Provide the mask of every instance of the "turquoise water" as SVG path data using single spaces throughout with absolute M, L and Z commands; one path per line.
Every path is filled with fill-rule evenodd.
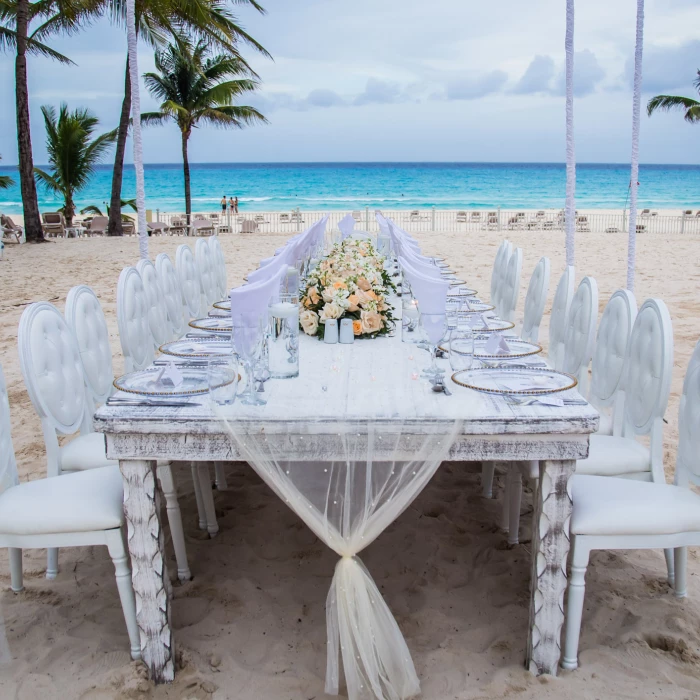
M 240 210 L 278 211 L 299 207 L 304 210 L 382 208 L 388 209 L 437 207 L 446 209 L 489 208 L 561 208 L 564 202 L 565 182 L 565 164 L 450 163 L 281 163 L 277 164 L 193 164 L 191 170 L 193 211 L 217 211 L 222 195 L 239 197 Z M 678 165 L 642 165 L 640 169 L 639 205 L 651 208 L 700 208 L 700 166 Z M 578 164 L 577 169 L 577 208 L 618 209 L 624 207 L 629 183 L 629 166 L 614 164 Z M 169 212 L 184 211 L 184 192 L 181 164 L 154 164 L 145 166 L 147 208 Z M 79 208 L 93 203 L 103 209 L 110 192 L 111 167 L 104 165 L 99 167 L 89 185 L 78 197 Z M 0 193 L 0 210 L 9 213 L 21 213 L 21 200 L 18 185 Z M 135 197 L 134 167 L 127 166 L 124 179 L 124 197 Z M 53 210 L 61 203 L 39 186 L 41 210 Z M 0 166 L 0 172 L 16 177 L 16 169 Z

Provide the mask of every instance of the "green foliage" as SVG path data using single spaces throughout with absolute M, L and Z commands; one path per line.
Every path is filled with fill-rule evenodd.
M 695 123 L 700 122 L 700 101 L 690 98 L 680 96 L 662 95 L 657 95 L 649 100 L 647 107 L 647 112 L 650 117 L 656 111 L 683 111 L 685 120 L 691 123 Z M 693 83 L 694 87 L 700 92 L 700 70 L 697 70 L 697 77 Z

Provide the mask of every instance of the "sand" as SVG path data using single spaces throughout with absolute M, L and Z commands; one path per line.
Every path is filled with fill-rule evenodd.
M 178 482 L 193 581 L 174 585 L 173 621 L 178 647 L 178 670 L 174 685 L 154 687 L 140 663 L 131 662 L 111 564 L 105 548 L 62 550 L 59 577 L 51 583 L 44 579 L 44 551 L 24 552 L 25 592 L 12 594 L 5 551 L 0 554 L 0 698 L 207 698 L 248 700 L 324 698 L 325 650 L 325 599 L 336 559 L 244 464 L 228 465 L 229 490 L 214 493 L 221 531 L 214 540 L 198 530 L 190 477 L 184 472 Z M 510 550 L 497 526 L 500 502 L 480 498 L 478 465 L 445 464 L 411 507 L 362 556 L 404 632 L 423 686 L 423 697 L 433 700 L 516 697 L 529 698 L 688 698 L 700 695 L 700 565 L 694 552 L 689 556 L 689 599 L 676 601 L 666 584 L 662 552 L 594 552 L 588 574 L 579 670 L 554 677 L 533 678 L 523 668 L 529 597 L 530 521 L 524 516 L 520 545 Z M 102 302 L 109 324 L 117 374 L 123 369 L 115 319 L 116 283 L 121 268 L 136 261 L 139 247 L 135 238 L 62 240 L 39 246 L 8 246 L 0 268 L 0 357 L 9 386 L 14 444 L 22 480 L 44 476 L 45 456 L 39 422 L 23 387 L 16 347 L 18 319 L 28 302 L 50 299 L 62 310 L 69 287 L 80 282 L 92 286 Z M 669 478 L 675 461 L 678 399 L 686 364 L 700 333 L 699 275 L 693 263 L 700 257 L 700 240 L 693 237 L 639 237 L 638 248 L 637 300 L 658 296 L 668 304 L 673 319 L 676 348 L 672 394 L 667 413 L 665 461 Z M 448 257 L 456 270 L 480 290 L 487 290 L 499 233 L 419 235 L 425 250 Z M 626 280 L 626 235 L 581 234 L 577 239 L 577 274 L 592 274 L 599 282 L 601 311 L 609 295 Z M 284 241 L 283 234 L 222 236 L 230 283 L 238 283 L 246 271 Z M 562 232 L 511 231 L 507 235 L 524 250 L 522 297 L 537 259 L 545 253 L 553 260 L 550 297 L 564 265 Z M 180 238 L 150 239 L 151 257 L 164 250 L 173 256 Z M 523 514 L 532 511 L 529 491 L 523 501 Z

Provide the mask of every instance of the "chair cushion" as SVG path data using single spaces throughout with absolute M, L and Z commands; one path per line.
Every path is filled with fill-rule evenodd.
M 8 489 L 0 495 L 0 533 L 7 534 L 28 535 L 102 530 L 119 528 L 123 521 L 123 499 L 122 478 L 118 466 L 108 466 L 80 472 L 26 482 Z
M 60 462 L 62 471 L 78 471 L 111 465 L 116 465 L 117 461 L 108 459 L 106 455 L 105 436 L 101 433 L 90 433 L 77 436 L 60 449 Z
M 594 434 L 590 439 L 589 458 L 577 461 L 576 474 L 612 476 L 650 471 L 651 460 L 649 450 L 642 444 L 631 438 L 618 437 Z
M 670 485 L 619 478 L 580 475 L 576 474 L 571 479 L 573 510 L 571 522 L 571 533 L 581 535 L 648 535 L 700 531 L 700 497 L 686 488 Z

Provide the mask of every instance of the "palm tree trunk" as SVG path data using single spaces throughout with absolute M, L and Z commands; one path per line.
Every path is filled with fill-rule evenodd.
M 39 210 L 33 162 L 30 125 L 26 51 L 29 19 L 29 0 L 18 0 L 16 14 L 17 50 L 15 72 L 16 70 L 16 111 L 20 184 L 23 206 L 26 241 L 38 242 L 44 241 Z
M 66 195 L 64 205 L 64 217 L 66 224 L 69 228 L 73 226 L 73 218 L 75 214 L 75 205 L 72 196 L 72 192 Z
M 127 55 L 124 96 L 120 118 L 113 173 L 108 226 L 108 236 L 119 236 L 123 235 L 121 215 L 121 205 L 124 159 L 131 107 L 131 86 L 129 60 Z
M 185 192 L 186 214 L 186 221 L 188 228 L 191 222 L 191 200 L 190 177 L 190 173 L 187 148 L 188 144 L 189 132 L 182 132 L 182 151 L 183 159 L 184 181 Z

